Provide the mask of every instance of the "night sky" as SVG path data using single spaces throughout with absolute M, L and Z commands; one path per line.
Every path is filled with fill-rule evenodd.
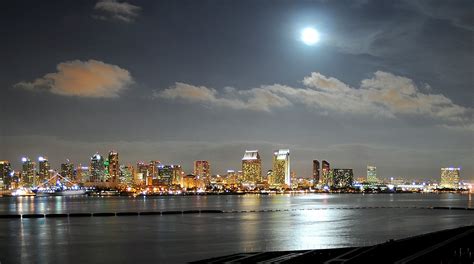
M 17 170 L 23 155 L 36 159 L 40 155 L 47 156 L 55 169 L 68 157 L 73 162 L 86 164 L 95 152 L 105 154 L 112 149 L 119 152 L 121 162 L 134 164 L 138 161 L 160 160 L 164 163 L 182 164 L 186 172 L 191 172 L 193 160 L 210 160 L 212 173 L 224 173 L 228 169 L 240 169 L 242 155 L 246 149 L 259 149 L 265 171 L 270 168 L 273 149 L 290 148 L 293 169 L 299 177 L 311 176 L 312 159 L 327 159 L 335 168 L 353 168 L 356 176 L 365 176 L 366 165 L 376 165 L 380 177 L 439 178 L 440 168 L 448 166 L 462 167 L 461 178 L 474 181 L 474 1 L 181 1 L 177 0 L 163 1 L 16 1 L 2 3 L 1 79 L 1 136 L 0 159 L 10 160 Z M 300 40 L 300 32 L 308 26 L 320 32 L 320 41 L 311 47 Z

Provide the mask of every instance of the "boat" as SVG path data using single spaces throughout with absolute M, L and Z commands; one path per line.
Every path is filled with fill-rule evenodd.
M 53 193 L 51 194 L 54 196 L 69 196 L 78 195 L 82 195 L 86 194 L 86 190 L 82 189 L 66 189 L 64 190 L 57 190 Z
M 12 196 L 35 196 L 36 194 L 29 189 L 23 188 L 18 188 L 20 189 L 13 190 L 11 193 Z

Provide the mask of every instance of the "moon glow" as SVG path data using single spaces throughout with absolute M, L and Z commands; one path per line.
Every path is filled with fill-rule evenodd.
M 305 44 L 310 46 L 316 44 L 320 39 L 319 33 L 316 29 L 309 27 L 307 27 L 301 31 L 301 39 Z

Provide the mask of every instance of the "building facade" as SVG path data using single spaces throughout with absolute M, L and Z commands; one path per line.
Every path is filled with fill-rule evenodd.
M 375 166 L 367 166 L 367 182 L 373 184 L 378 183 L 376 168 Z
M 74 174 L 74 164 L 71 163 L 69 159 L 68 158 L 65 163 L 63 163 L 59 166 L 61 167 L 60 171 L 60 174 L 61 176 L 69 179 L 70 180 L 76 180 L 76 178 Z
M 324 186 L 332 186 L 332 178 L 331 174 L 330 163 L 325 160 L 323 160 L 322 163 L 321 173 L 320 184 Z
M 92 182 L 100 182 L 105 181 L 105 168 L 104 159 L 98 152 L 91 157 L 90 167 L 89 165 L 90 172 L 90 176 L 89 181 Z
M 0 161 L 0 190 L 7 189 L 11 186 L 12 178 L 12 170 L 10 162 L 5 160 L 1 160 L 3 161 Z
M 333 178 L 331 187 L 340 188 L 345 188 L 352 187 L 353 183 L 353 170 L 351 169 L 333 169 L 332 172 L 332 176 Z
M 440 186 L 444 188 L 457 188 L 459 187 L 460 177 L 460 168 L 456 168 L 451 167 L 447 168 L 441 168 L 441 179 Z
M 120 172 L 119 157 L 118 153 L 114 151 L 110 151 L 108 157 L 107 163 L 108 181 L 112 182 L 113 183 L 118 183 Z
M 272 166 L 273 170 L 272 168 L 271 180 L 270 184 L 272 185 L 281 186 L 286 185 L 291 186 L 290 162 L 290 151 L 287 149 L 281 149 L 273 152 Z
M 21 161 L 22 161 L 22 168 L 21 179 L 22 183 L 28 186 L 36 186 L 37 184 L 36 169 L 36 164 L 33 160 L 32 162 L 28 157 L 23 157 Z
M 312 177 L 313 175 L 313 185 L 317 185 L 320 181 L 320 162 L 317 160 L 313 160 Z
M 205 182 L 206 185 L 210 185 L 211 178 L 211 174 L 210 165 L 209 161 L 203 160 L 198 160 L 194 161 L 194 175 L 200 179 Z
M 246 150 L 242 159 L 242 180 L 244 183 L 251 184 L 255 184 L 261 181 L 262 167 L 260 155 L 259 156 L 258 150 Z

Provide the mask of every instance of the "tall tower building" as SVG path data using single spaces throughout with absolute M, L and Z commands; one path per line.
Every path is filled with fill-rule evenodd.
M 9 161 L 3 160 L 4 161 L 0 161 L 0 190 L 9 188 L 10 184 L 11 184 L 12 172 L 11 166 Z
M 134 180 L 135 170 L 133 166 L 131 165 L 120 165 L 120 174 L 118 182 L 125 184 L 128 186 L 132 184 L 133 184 Z
M 290 162 L 290 153 L 289 149 L 279 149 L 281 150 L 274 151 L 273 158 L 272 180 L 271 185 L 277 185 L 281 186 L 285 184 L 289 187 L 291 186 Z
M 209 186 L 211 176 L 210 165 L 208 161 L 204 160 L 196 160 L 194 163 L 194 175 L 200 179 L 203 179 L 207 186 L 208 184 Z
M 76 169 L 76 175 L 75 179 L 78 183 L 89 182 L 87 181 L 92 181 L 89 167 L 85 166 L 82 166 L 80 163 L 79 165 Z
M 319 183 L 320 179 L 320 162 L 317 160 L 313 160 L 313 185 L 317 185 Z
M 157 185 L 169 187 L 172 185 L 181 185 L 182 183 L 182 167 L 179 165 L 161 165 L 161 163 L 158 167 L 158 178 L 157 180 L 153 180 L 153 185 Z
M 33 160 L 32 162 L 28 157 L 23 157 L 21 161 L 22 161 L 22 175 L 21 173 L 22 182 L 30 186 L 35 186 L 37 185 L 36 168 L 36 164 Z
M 440 182 L 441 187 L 448 188 L 458 188 L 460 180 L 460 168 L 456 168 L 451 167 L 447 168 L 441 168 L 441 184 Z
M 90 181 L 93 182 L 100 182 L 104 180 L 104 172 L 105 170 L 104 159 L 98 152 L 91 157 L 90 170 Z
M 109 181 L 113 183 L 118 183 L 119 178 L 120 174 L 119 159 L 118 153 L 114 151 L 110 151 L 108 157 L 108 169 Z
M 137 164 L 137 168 L 136 173 L 134 178 L 135 184 L 146 184 L 146 182 L 148 175 L 149 165 L 144 162 L 138 162 Z M 151 183 L 150 184 L 151 186 Z
M 320 183 L 323 185 L 330 186 L 332 185 L 331 180 L 332 180 L 331 177 L 330 163 L 325 160 L 322 161 L 321 175 L 321 179 Z
M 66 162 L 61 164 L 61 168 L 60 173 L 61 176 L 67 178 L 71 180 L 74 179 L 74 164 L 71 163 L 69 159 L 66 159 Z
M 50 165 L 47 157 L 41 156 L 38 159 L 38 163 L 39 169 L 38 173 L 39 177 L 38 180 L 39 180 L 38 184 L 43 182 L 48 179 L 47 178 L 49 175 Z
M 255 184 L 261 181 L 261 175 L 262 171 L 261 164 L 261 160 L 259 155 L 258 150 L 246 150 L 244 155 L 242 159 L 242 167 L 243 181 L 244 183 L 248 183 Z
M 159 174 L 159 167 L 162 166 L 161 162 L 159 161 L 150 161 L 148 167 L 148 174 L 146 180 L 146 185 L 156 185 L 158 184 Z
M 377 177 L 376 168 L 375 166 L 367 166 L 367 182 L 370 183 L 377 183 L 378 181 Z

